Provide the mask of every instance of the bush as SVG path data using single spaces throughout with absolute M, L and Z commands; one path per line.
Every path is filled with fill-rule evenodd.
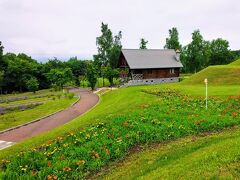
M 69 99 L 73 99 L 73 98 L 75 94 L 73 93 L 68 93 L 68 97 Z

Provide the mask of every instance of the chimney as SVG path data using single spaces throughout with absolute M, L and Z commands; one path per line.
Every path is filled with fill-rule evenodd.
M 176 56 L 175 57 L 177 61 L 180 61 L 180 52 L 181 54 L 180 50 L 177 49 L 176 52 Z

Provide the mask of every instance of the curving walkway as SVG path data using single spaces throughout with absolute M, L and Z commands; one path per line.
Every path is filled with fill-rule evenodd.
M 99 99 L 98 95 L 95 94 L 87 90 L 83 89 L 74 89 L 70 92 L 73 92 L 79 95 L 80 95 L 80 99 L 77 103 L 70 107 L 66 109 L 51 116 L 45 118 L 41 120 L 13 130 L 0 134 L 0 141 L 11 142 L 13 142 L 12 143 L 21 141 L 27 138 L 35 136 L 42 133 L 50 130 L 66 123 L 72 120 L 91 109 L 94 105 L 96 105 Z

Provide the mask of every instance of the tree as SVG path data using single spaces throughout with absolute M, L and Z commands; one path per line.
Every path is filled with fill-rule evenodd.
M 31 61 L 23 59 L 20 58 L 13 54 L 7 54 L 7 56 L 5 57 L 7 61 L 7 68 L 5 72 L 5 80 L 7 84 L 7 86 L 12 88 L 14 91 L 14 89 L 18 89 L 21 92 L 26 88 L 25 85 L 26 80 L 29 79 L 37 73 L 37 69 L 38 63 L 35 61 Z
M 35 77 L 31 77 L 30 79 L 26 81 L 26 85 L 28 90 L 34 93 L 38 90 L 39 86 L 39 82 L 38 81 Z
M 210 57 L 210 61 L 209 64 L 212 65 L 227 64 L 231 62 L 234 58 L 234 57 L 230 50 L 229 49 L 229 42 L 220 38 L 211 41 L 210 46 L 211 53 Z
M 80 81 L 79 76 L 81 76 L 85 74 L 87 65 L 85 61 L 78 60 L 77 57 L 73 57 L 71 58 L 66 62 L 65 63 L 67 67 L 71 68 L 72 72 L 74 76 L 74 80 L 77 86 L 81 85 L 80 84 Z
M 95 57 L 94 59 L 96 64 L 100 69 L 101 66 L 105 66 L 109 63 L 109 59 L 108 59 L 111 48 L 113 43 L 113 39 L 111 30 L 109 29 L 107 24 L 102 23 L 101 26 L 101 36 L 97 37 L 96 40 L 97 47 L 98 53 Z
M 63 88 L 63 86 L 67 83 L 71 82 L 73 80 L 73 76 L 72 71 L 70 68 L 67 68 L 63 69 L 53 69 L 48 73 L 46 74 L 47 78 L 52 85 L 57 87 L 59 88 Z
M 119 56 L 122 48 L 121 41 L 122 35 L 121 31 L 117 34 L 119 35 L 114 36 L 114 41 L 112 47 L 108 56 L 109 58 L 109 64 L 111 68 L 117 68 Z
M 181 46 L 180 44 L 178 35 L 179 35 L 178 31 L 176 27 L 171 28 L 173 29 L 169 29 L 169 38 L 166 38 L 166 43 L 164 47 L 164 48 L 177 50 L 181 50 Z
M 140 41 L 139 49 L 147 49 L 147 45 L 148 41 L 143 38 L 141 38 Z
M 96 69 L 93 64 L 89 64 L 87 68 L 86 77 L 86 78 L 88 81 L 92 90 L 94 90 L 97 80 L 97 73 Z
M 0 71 L 0 87 L 1 93 L 2 95 L 2 90 L 4 82 L 4 71 Z
M 185 72 L 189 72 L 191 73 L 196 72 L 202 69 L 207 66 L 209 59 L 210 54 L 209 47 L 209 43 L 208 41 L 204 41 L 202 35 L 201 35 L 199 30 L 197 30 L 192 33 L 192 41 L 190 44 L 183 48 L 181 58 L 184 65 Z
M 109 66 L 107 66 L 105 72 L 105 76 L 109 81 L 111 87 L 114 83 L 113 84 L 113 79 L 119 77 L 119 71 L 116 69 L 114 69 Z
M 0 63 L 2 61 L 3 55 L 3 51 L 4 47 L 2 46 L 2 42 L 0 40 Z
M 119 56 L 122 48 L 121 42 L 122 34 L 120 30 L 117 35 L 113 36 L 113 35 L 107 24 L 102 23 L 101 26 L 101 36 L 97 37 L 96 40 L 97 48 L 98 50 L 98 54 L 94 55 L 94 65 L 95 63 L 97 70 L 98 68 L 98 75 L 103 77 L 103 87 L 104 85 L 104 72 L 101 70 L 105 69 L 102 67 L 106 67 L 109 66 L 112 68 L 116 68 L 117 66 Z
M 107 67 L 105 66 L 109 65 L 113 68 L 115 68 L 117 65 L 117 61 L 122 47 L 121 42 L 122 34 L 120 30 L 117 35 L 113 36 L 113 35 L 107 24 L 102 23 L 101 26 L 101 36 L 97 37 L 96 40 L 97 47 L 98 53 L 97 55 L 94 55 L 94 62 L 100 70 L 101 66 Z

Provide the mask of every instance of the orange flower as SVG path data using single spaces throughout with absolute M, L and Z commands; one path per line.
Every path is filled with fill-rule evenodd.
M 107 147 L 105 146 L 104 146 L 100 149 L 103 150 Z
M 92 150 L 92 158 L 95 158 L 95 152 L 96 151 Z
M 118 136 L 117 141 L 120 141 L 121 139 L 121 137 L 119 137 Z
M 100 158 L 98 153 L 95 153 L 95 156 L 98 160 Z
M 52 144 L 52 141 L 49 140 L 48 143 L 49 145 Z
M 105 156 L 111 155 L 110 154 L 110 153 L 108 149 L 106 149 L 106 152 Z
M 63 167 L 62 170 L 64 171 L 68 171 L 66 172 L 71 171 L 71 168 L 69 167 Z
M 51 162 L 49 160 L 47 164 L 49 166 L 51 166 Z
M 126 134 L 126 138 L 129 138 L 129 134 Z
M 65 158 L 63 154 L 60 156 L 61 161 L 62 160 L 66 159 Z
M 237 112 L 233 112 L 232 115 L 233 119 L 234 118 L 239 114 Z
M 85 164 L 85 161 L 83 160 L 79 160 L 77 163 L 77 165 Z
M 57 176 L 55 175 L 48 175 L 47 179 L 50 180 L 57 180 Z
M 32 173 L 33 175 L 37 173 L 37 171 L 33 170 L 32 169 Z
M 127 127 L 129 124 L 127 121 L 122 124 Z

